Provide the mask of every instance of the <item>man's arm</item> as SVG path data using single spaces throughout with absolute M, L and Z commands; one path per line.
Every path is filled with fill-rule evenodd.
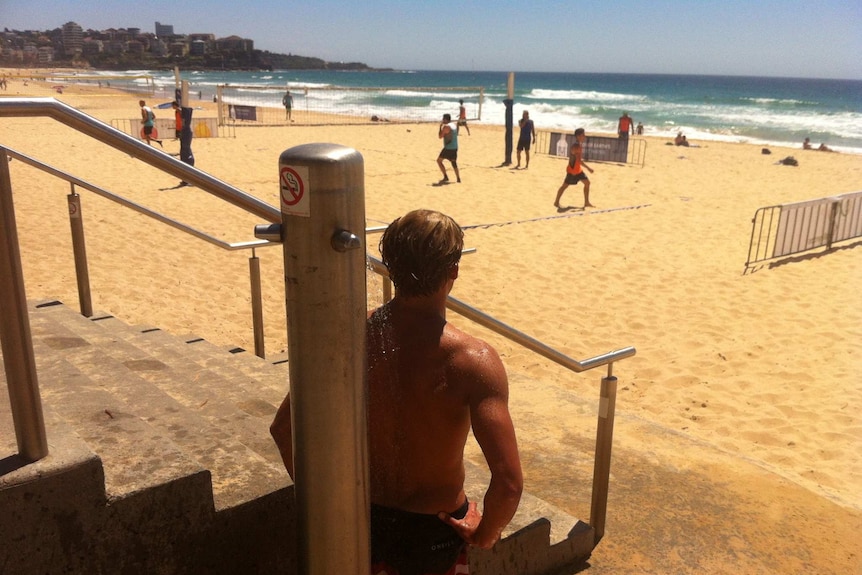
M 278 410 L 274 419 L 270 427 L 270 432 L 278 448 L 282 458 L 283 463 L 289 475 L 294 479 L 294 471 L 292 447 L 292 430 L 290 400 L 290 394 L 288 393 Z
M 579 143 L 578 145 L 572 147 L 572 167 L 579 159 L 580 165 L 591 173 L 595 171 L 586 164 L 582 157 L 583 150 Z
M 536 141 L 536 135 L 535 126 L 534 122 L 532 122 L 530 127 L 531 127 L 533 143 L 537 142 Z
M 447 145 L 451 140 L 451 127 L 447 124 L 441 124 L 439 130 L 438 137 L 445 140 L 444 141 Z
M 508 382 L 504 366 L 495 350 L 483 342 L 479 342 L 473 349 L 467 352 L 465 375 L 468 379 L 470 409 L 473 432 L 482 450 L 491 473 L 491 481 L 484 497 L 483 515 L 469 513 L 462 521 L 449 517 L 447 521 L 469 544 L 487 549 L 491 548 L 500 538 L 502 531 L 511 520 L 517 510 L 523 488 L 523 479 L 515 432 L 508 407 Z

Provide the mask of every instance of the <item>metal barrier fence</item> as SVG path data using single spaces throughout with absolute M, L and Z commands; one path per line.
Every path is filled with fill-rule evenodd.
M 194 138 L 236 137 L 234 125 L 219 126 L 217 118 L 192 118 L 191 127 Z M 141 118 L 134 119 L 112 119 L 109 124 L 118 130 L 137 138 L 143 138 L 143 130 Z M 156 117 L 153 139 L 174 139 L 176 130 L 176 120 L 172 117 L 168 118 Z
M 307 87 L 286 87 L 224 84 L 217 87 L 218 116 L 220 125 L 231 123 L 254 125 L 331 125 L 364 124 L 383 122 L 429 122 L 429 105 L 432 101 L 451 100 L 451 111 L 458 112 L 458 100 L 463 99 L 470 115 L 469 120 L 481 120 L 484 92 L 484 87 L 445 87 L 423 88 L 399 87 L 353 87 L 331 86 Z M 283 102 L 287 90 L 291 91 L 292 103 L 289 115 Z M 432 121 L 438 121 L 439 117 L 435 116 Z M 457 114 L 453 113 L 453 119 L 457 119 Z
M 824 246 L 831 249 L 833 243 L 855 238 L 862 237 L 862 190 L 837 196 L 802 202 L 778 205 L 758 209 L 752 221 L 752 231 L 746 267 L 746 271 L 756 264 L 777 258 L 799 253 Z
M 647 142 L 643 139 L 637 138 L 622 139 L 614 137 L 588 135 L 584 147 L 583 160 L 590 162 L 610 162 L 636 165 L 644 167 Z M 533 148 L 534 153 L 565 158 L 569 157 L 571 147 L 574 142 L 574 134 L 546 131 L 537 131 L 536 143 Z

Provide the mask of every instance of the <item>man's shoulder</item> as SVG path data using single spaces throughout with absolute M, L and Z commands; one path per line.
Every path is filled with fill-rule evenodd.
M 489 360 L 495 363 L 501 361 L 497 352 L 489 343 L 477 337 L 471 335 L 447 323 L 444 332 L 445 337 L 441 340 L 453 364 L 473 371 L 487 366 Z

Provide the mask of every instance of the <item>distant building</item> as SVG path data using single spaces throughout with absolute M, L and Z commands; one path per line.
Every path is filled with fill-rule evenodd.
M 80 25 L 74 22 L 68 22 L 62 26 L 62 33 L 63 51 L 66 56 L 73 56 L 82 52 L 83 36 L 83 30 Z
M 84 40 L 82 48 L 83 55 L 90 55 L 99 54 L 104 52 L 104 44 L 102 40 L 97 40 L 88 38 Z
M 195 40 L 191 42 L 189 52 L 191 55 L 200 56 L 204 55 L 206 52 L 207 42 L 200 40 Z
M 254 48 L 253 40 L 249 39 L 244 39 L 235 35 L 216 40 L 217 48 L 221 51 L 231 51 L 251 53 Z
M 182 57 L 186 56 L 188 53 L 188 45 L 184 42 L 179 41 L 173 42 L 169 45 L 169 51 L 173 56 Z
M 161 38 L 166 37 L 170 37 L 174 36 L 174 32 L 173 25 L 161 24 L 158 20 L 155 24 L 155 33 L 157 37 Z
M 37 54 L 38 54 L 37 59 L 40 64 L 47 64 L 53 62 L 54 58 L 54 51 L 53 47 L 49 46 L 44 46 L 39 48 Z

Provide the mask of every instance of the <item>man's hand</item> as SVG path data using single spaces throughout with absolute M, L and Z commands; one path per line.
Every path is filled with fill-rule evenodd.
M 438 518 L 452 527 L 463 540 L 470 545 L 486 549 L 492 548 L 499 539 L 499 533 L 492 539 L 482 541 L 476 537 L 477 531 L 482 519 L 482 515 L 478 510 L 476 502 L 470 502 L 468 506 L 468 510 L 465 516 L 461 519 L 457 519 L 446 513 L 442 512 L 438 514 Z

